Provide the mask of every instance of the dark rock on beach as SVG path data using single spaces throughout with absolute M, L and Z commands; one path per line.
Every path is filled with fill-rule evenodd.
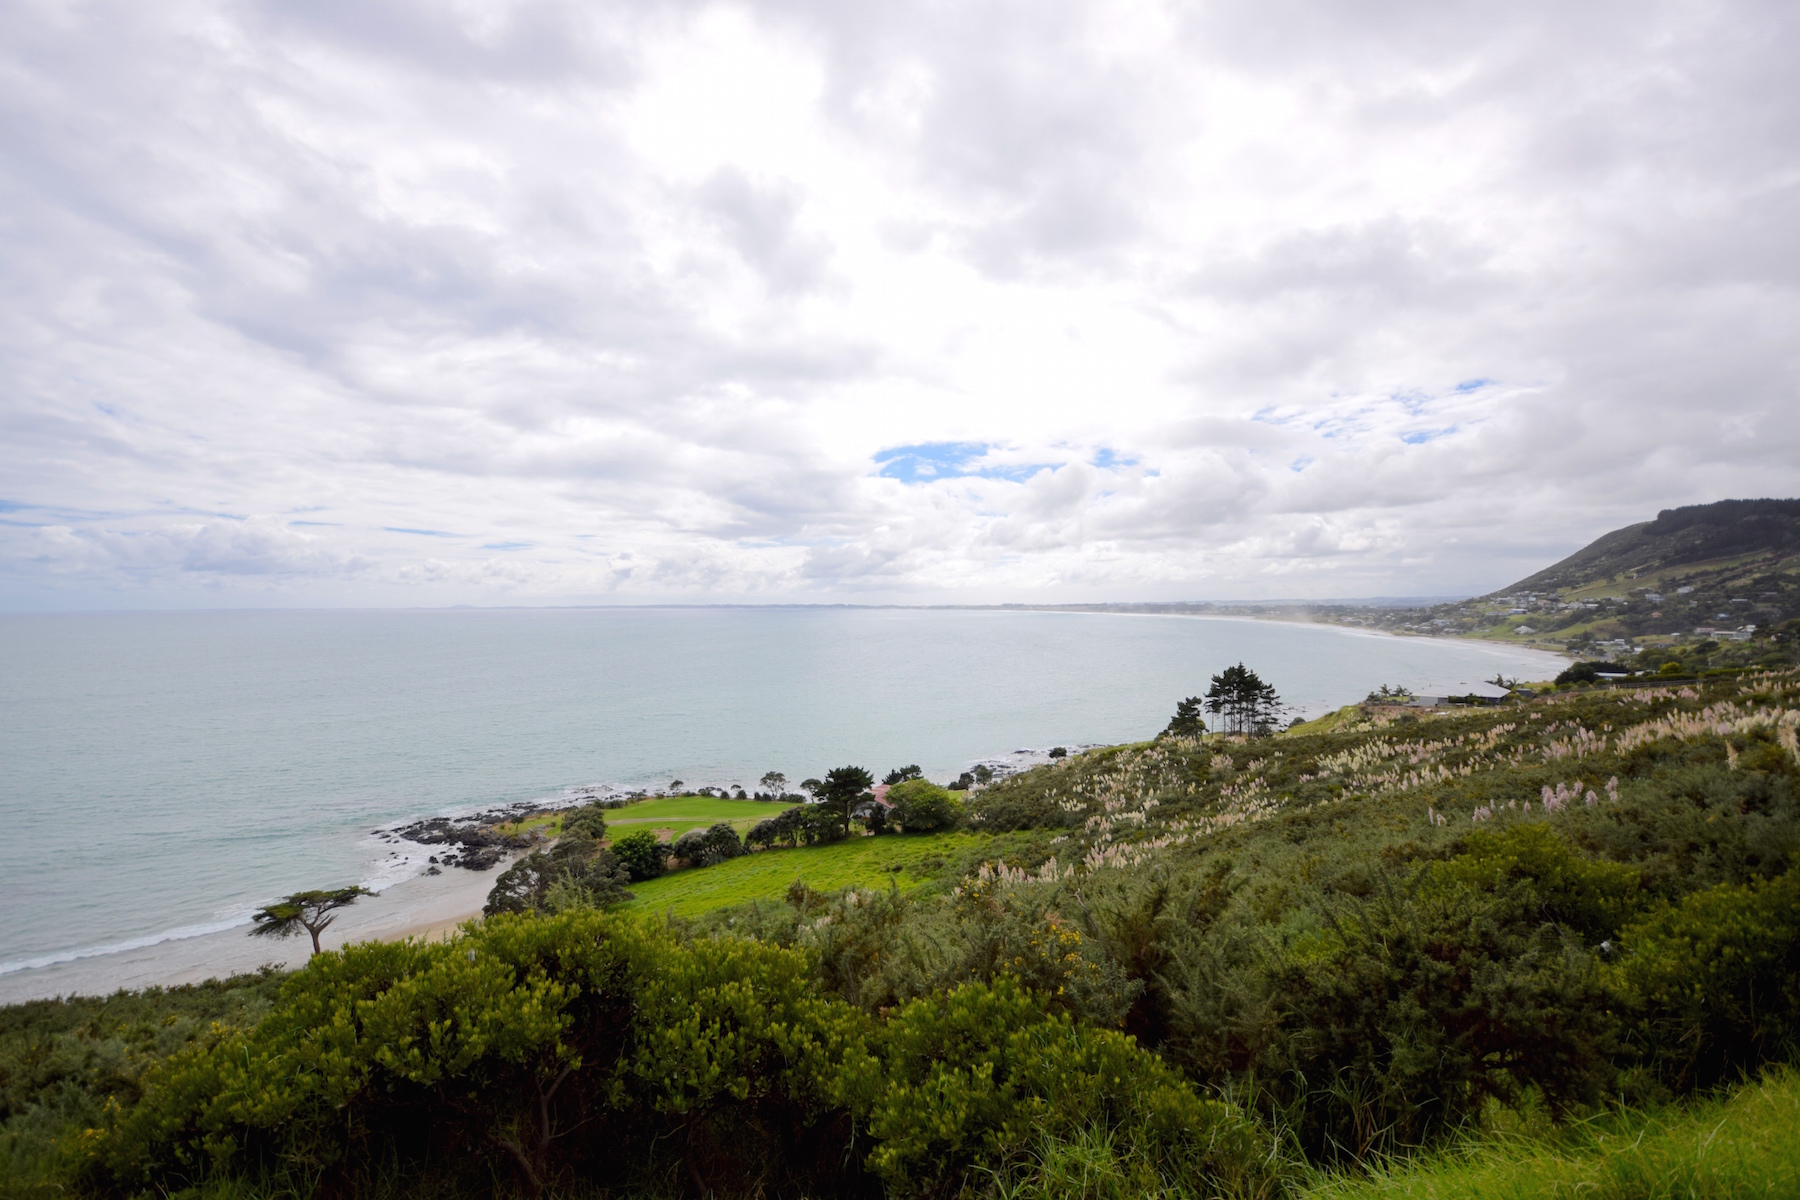
M 468 818 L 433 817 L 392 831 L 401 839 L 422 845 L 446 847 L 447 852 L 430 858 L 431 863 L 480 871 L 489 870 L 503 860 L 509 852 L 527 848 L 533 844 L 532 839 L 499 831 L 497 825 L 534 814 L 529 811 L 507 809 L 484 813 Z

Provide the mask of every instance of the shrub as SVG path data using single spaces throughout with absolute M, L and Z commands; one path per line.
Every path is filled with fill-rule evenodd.
M 962 809 L 950 790 L 923 779 L 914 779 L 897 784 L 888 791 L 887 798 L 894 807 L 888 818 L 910 833 L 929 833 L 953 828 L 960 822 Z
M 640 882 L 658 877 L 666 872 L 671 847 L 658 839 L 653 832 L 642 830 L 623 835 L 614 839 L 611 848 L 614 855 L 625 868 L 633 882 Z
M 796 820 L 798 837 L 801 843 L 808 845 L 829 844 L 844 840 L 848 835 L 838 815 L 823 804 L 808 804 L 789 811 L 799 814 Z
M 596 801 L 571 811 L 564 816 L 561 827 L 563 836 L 578 834 L 596 841 L 605 839 L 607 826 L 602 802 Z
M 1633 1041 L 1665 1081 L 1678 1088 L 1712 1085 L 1765 1062 L 1791 1056 L 1800 1046 L 1800 865 L 1775 878 L 1742 885 L 1723 884 L 1691 894 L 1626 928 L 1620 938 L 1625 953 L 1610 974 L 1630 1013 Z
M 712 866 L 744 853 L 744 844 L 729 823 L 719 822 L 704 830 L 696 829 L 688 830 L 675 840 L 672 846 L 672 854 L 696 866 Z
M 1466 884 L 1488 893 L 1516 889 L 1512 902 L 1525 912 L 1583 934 L 1593 943 L 1615 933 L 1640 904 L 1640 873 L 1627 865 L 1582 857 L 1549 824 L 1526 822 L 1495 831 L 1478 830 L 1466 839 L 1464 854 L 1426 869 L 1429 884 L 1454 887 Z
M 1513 882 L 1490 891 L 1474 881 L 1436 878 L 1429 872 L 1404 887 L 1383 883 L 1369 900 L 1345 900 L 1323 933 L 1298 941 L 1280 960 L 1270 981 L 1279 1021 L 1261 1054 L 1263 1063 L 1304 1109 L 1297 1131 L 1311 1153 L 1364 1159 L 1370 1152 L 1418 1143 L 1476 1117 L 1490 1098 L 1512 1103 L 1530 1086 L 1557 1112 L 1595 1098 L 1612 1077 L 1608 1054 L 1617 1031 L 1594 962 L 1575 938 L 1541 921 L 1536 890 Z
M 745 834 L 744 843 L 746 849 L 768 849 L 779 843 L 784 843 L 790 846 L 795 845 L 798 839 L 800 822 L 795 810 L 789 809 L 778 817 L 761 820 Z
M 1076 1024 L 1007 977 L 990 984 L 972 984 L 906 1005 L 878 1032 L 887 1083 L 867 1116 L 870 1134 L 878 1140 L 868 1160 L 893 1195 L 956 1195 L 975 1174 L 1029 1175 L 1034 1151 L 1046 1139 L 1104 1130 L 1127 1144 L 1126 1156 L 1142 1173 L 1145 1194 L 1183 1188 L 1207 1195 L 1223 1189 L 1250 1191 L 1265 1180 L 1271 1147 L 1255 1124 L 1222 1102 L 1199 1099 L 1177 1074 L 1121 1033 Z
M 274 1011 L 252 1030 L 230 1032 L 165 1060 L 147 1074 L 143 1098 L 88 1140 L 93 1186 L 165 1192 L 210 1175 L 301 1174 L 326 1193 L 356 1194 L 380 1173 L 401 1170 L 422 1195 L 467 1177 L 513 1178 L 532 1193 L 573 1172 L 604 1186 L 638 1186 L 682 1168 L 705 1190 L 840 1192 L 847 1158 L 850 1104 L 867 1106 L 874 1093 L 867 1018 L 845 1003 L 817 996 L 806 955 L 727 937 L 682 946 L 667 931 L 589 911 L 550 918 L 500 916 L 447 943 L 368 943 L 320 955 L 286 982 Z
M 682 860 L 693 866 L 699 866 L 706 847 L 706 831 L 698 828 L 685 830 L 671 842 L 671 854 L 673 858 Z
M 802 804 L 786 810 L 777 816 L 760 821 L 746 834 L 743 845 L 750 848 L 769 848 L 779 843 L 789 846 L 823 844 L 842 840 L 846 835 L 839 816 L 824 806 Z
M 525 856 L 499 875 L 482 911 L 488 916 L 503 913 L 546 912 L 580 906 L 603 907 L 633 898 L 625 886 L 630 880 L 628 871 L 618 861 L 611 850 L 599 847 L 580 832 L 562 836 L 550 851 L 536 851 Z

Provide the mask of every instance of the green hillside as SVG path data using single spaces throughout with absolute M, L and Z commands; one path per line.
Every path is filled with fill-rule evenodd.
M 1611 660 L 1631 669 L 1654 671 L 1672 661 L 1688 672 L 1710 668 L 1788 665 L 1800 660 L 1800 500 L 1733 500 L 1663 511 L 1653 520 L 1608 533 L 1562 561 L 1489 596 L 1420 608 L 1363 608 L 1340 605 L 1309 606 L 1300 616 L 1400 633 L 1468 637 L 1561 652 L 1577 658 Z
M 1597 584 L 1633 579 L 1648 581 L 1663 578 L 1680 568 L 1689 574 L 1702 563 L 1741 568 L 1753 562 L 1764 571 L 1800 556 L 1800 499 L 1731 500 L 1661 511 L 1655 519 L 1608 533 L 1561 561 L 1496 593 L 1510 595 L 1524 592 L 1578 590 Z

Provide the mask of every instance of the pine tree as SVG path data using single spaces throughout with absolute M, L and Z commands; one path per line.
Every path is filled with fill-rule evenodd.
M 1210 713 L 1222 717 L 1225 731 L 1230 733 L 1261 736 L 1270 732 L 1282 709 L 1280 697 L 1274 688 L 1241 662 L 1211 677 L 1211 685 L 1205 697 L 1205 708 Z

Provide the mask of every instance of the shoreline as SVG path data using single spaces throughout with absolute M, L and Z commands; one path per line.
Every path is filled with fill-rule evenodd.
M 303 966 L 312 951 L 306 935 L 282 940 L 252 937 L 247 923 L 224 930 L 0 974 L 0 1006 L 72 996 L 103 996 L 118 991 L 178 986 L 255 971 L 267 964 L 284 970 Z M 400 881 L 344 910 L 321 938 L 322 949 L 337 949 L 349 943 L 369 941 L 393 942 L 409 938 L 441 940 L 467 920 L 478 917 L 502 865 L 482 872 L 454 868 L 438 876 L 419 875 Z

